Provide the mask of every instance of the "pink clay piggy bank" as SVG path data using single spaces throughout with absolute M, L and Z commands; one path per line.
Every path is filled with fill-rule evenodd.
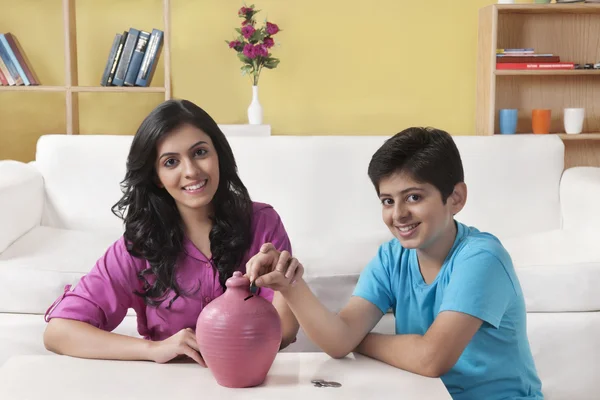
M 263 383 L 280 347 L 282 331 L 280 318 L 274 306 L 267 300 L 258 296 L 252 296 L 249 289 L 250 281 L 237 270 L 226 282 L 226 292 L 214 300 L 204 308 L 198 318 L 196 328 L 196 338 L 201 354 L 219 385 L 232 388 L 254 387 Z

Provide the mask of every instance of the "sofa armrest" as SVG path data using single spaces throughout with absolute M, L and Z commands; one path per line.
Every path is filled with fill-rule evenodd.
M 560 196 L 563 224 L 563 229 L 598 229 L 600 226 L 600 168 L 596 167 L 575 167 L 565 170 L 562 176 L 560 184 Z
M 12 243 L 41 222 L 44 200 L 44 184 L 42 175 L 33 165 L 11 160 L 1 160 L 0 165 L 0 254 Z

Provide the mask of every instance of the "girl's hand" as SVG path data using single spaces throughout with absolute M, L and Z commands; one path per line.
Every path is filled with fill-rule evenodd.
M 150 350 L 150 359 L 158 363 L 166 363 L 180 356 L 186 356 L 192 359 L 205 368 L 206 364 L 200 354 L 194 331 L 190 328 L 186 328 L 179 331 L 179 332 L 165 340 L 156 342 L 152 342 Z

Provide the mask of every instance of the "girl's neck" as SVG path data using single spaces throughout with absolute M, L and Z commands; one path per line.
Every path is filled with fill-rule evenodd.
M 203 236 L 208 234 L 212 228 L 212 221 L 211 217 L 213 213 L 213 208 L 211 204 L 200 209 L 192 209 L 179 207 L 179 212 L 181 216 L 185 234 L 190 238 L 196 238 L 199 236 Z

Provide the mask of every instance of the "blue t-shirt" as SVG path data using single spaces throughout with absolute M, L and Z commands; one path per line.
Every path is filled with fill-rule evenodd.
M 403 248 L 398 240 L 394 239 L 380 247 L 377 255 L 362 272 L 353 294 L 374 303 L 384 314 L 392 307 L 396 316 L 396 334 L 415 334 L 424 335 L 440 312 L 450 310 L 468 314 L 481 319 L 483 323 L 451 370 L 441 378 L 454 400 L 543 399 L 541 383 L 536 370 L 528 341 L 526 325 L 526 311 L 523 295 L 510 256 L 495 236 L 457 222 L 457 233 L 455 241 L 439 273 L 431 284 L 426 284 L 420 272 L 416 250 Z

